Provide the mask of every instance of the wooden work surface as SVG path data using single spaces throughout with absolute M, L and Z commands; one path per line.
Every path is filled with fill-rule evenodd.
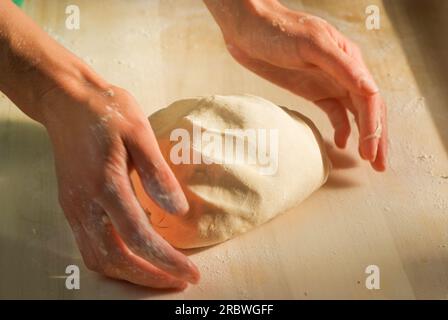
M 332 152 L 337 168 L 332 173 L 327 184 L 297 208 L 238 238 L 213 247 L 188 253 L 203 273 L 201 283 L 180 293 L 150 290 L 99 276 L 85 268 L 57 200 L 57 190 L 50 144 L 44 129 L 21 114 L 4 96 L 0 96 L 0 298 L 148 298 L 177 299 L 224 298 L 247 299 L 280 298 L 306 299 L 323 298 L 448 298 L 448 40 L 448 1 L 393 0 L 298 0 L 285 2 L 291 7 L 308 11 L 326 19 L 359 44 L 388 104 L 390 133 L 390 169 L 384 174 L 377 174 L 357 157 L 357 135 L 352 137 L 347 153 Z M 200 0 L 114 1 L 97 0 L 55 1 L 33 0 L 26 2 L 24 10 L 61 43 L 80 56 L 109 81 L 130 90 L 148 115 L 176 99 L 196 95 L 249 93 L 262 96 L 278 104 L 292 107 L 311 117 L 328 140 L 332 138 L 332 130 L 324 114 L 311 104 L 255 76 L 234 62 L 226 51 L 217 26 Z M 67 291 L 62 274 L 70 263 L 81 267 L 81 290 Z M 65 6 L 78 3 L 81 10 L 81 28 L 78 32 L 65 30 Z M 365 7 L 376 3 L 381 9 L 381 30 L 369 31 L 364 27 Z M 365 267 L 376 264 L 381 270 L 381 290 L 366 290 Z

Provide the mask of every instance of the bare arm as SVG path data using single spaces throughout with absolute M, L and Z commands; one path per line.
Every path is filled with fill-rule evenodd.
M 334 139 L 337 146 L 344 149 L 351 131 L 348 112 L 354 116 L 359 133 L 359 153 L 362 158 L 370 162 L 373 168 L 378 171 L 385 171 L 387 162 L 387 131 L 386 108 L 374 80 L 364 62 L 359 48 L 324 20 L 306 13 L 290 10 L 276 0 L 203 0 L 220 27 L 230 53 L 239 63 L 260 76 L 288 90 L 313 102 L 327 114 L 335 130 Z
M 161 208 L 172 214 L 184 214 L 188 209 L 188 203 L 175 177 L 162 156 L 150 125 L 133 97 L 123 89 L 115 87 L 100 77 L 78 58 L 53 40 L 8 0 L 0 0 L 0 89 L 27 115 L 43 124 L 47 130 L 53 146 L 59 190 L 60 203 L 70 224 L 86 265 L 91 269 L 109 276 L 152 287 L 165 288 L 184 288 L 188 282 L 197 283 L 199 274 L 195 266 L 182 254 L 174 249 L 154 231 L 136 198 L 129 177 L 129 171 L 136 170 L 144 184 L 146 192 Z

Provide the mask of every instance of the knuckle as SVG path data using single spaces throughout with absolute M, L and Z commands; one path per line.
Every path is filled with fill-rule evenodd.
M 98 272 L 102 272 L 102 269 L 99 264 L 94 261 L 91 259 L 84 259 L 84 263 L 88 270 L 89 269 L 91 271 Z
M 122 269 L 128 267 L 130 263 L 129 261 L 130 259 L 129 255 L 121 250 L 113 250 L 115 251 L 109 253 L 109 264 L 115 266 L 113 267 Z
M 299 53 L 307 57 L 311 57 L 324 50 L 326 46 L 327 41 L 325 40 L 327 37 L 322 36 L 322 33 L 319 28 L 311 28 L 298 42 L 297 46 Z
M 69 191 L 65 191 L 59 192 L 58 196 L 58 200 L 59 204 L 64 211 L 68 211 L 72 206 L 74 197 L 72 191 L 68 190 Z
M 114 97 L 121 97 L 129 94 L 127 90 L 117 86 L 113 85 L 112 85 L 108 87 L 110 88 L 108 89 L 112 92 Z
M 95 257 L 87 253 L 83 250 L 80 250 L 83 260 L 84 263 L 87 269 L 88 269 L 95 272 L 101 272 L 101 267 Z
M 122 279 L 124 278 L 125 269 L 116 264 L 112 261 L 104 261 L 102 264 L 101 268 L 101 272 L 105 275 L 110 277 Z
M 129 128 L 130 132 L 129 136 L 137 140 L 138 140 L 139 137 L 146 135 L 148 135 L 148 130 L 150 127 L 149 122 L 145 119 L 147 118 L 136 117 L 132 122 Z
M 118 87 L 112 86 L 111 89 L 112 89 L 117 100 L 126 105 L 132 104 L 136 104 L 136 101 L 132 94 L 125 89 Z
M 105 261 L 101 262 L 101 268 L 100 266 L 101 273 L 105 274 L 105 275 L 113 277 L 116 276 L 116 269 L 117 269 L 114 265 L 114 264 L 108 261 Z
M 117 174 L 121 174 L 116 170 L 118 170 L 115 166 L 106 164 L 100 173 L 94 178 L 92 180 L 89 187 L 92 198 L 100 200 L 106 198 L 110 198 L 111 195 L 114 196 L 118 193 L 118 188 L 116 178 Z
M 311 19 L 310 18 L 310 23 L 308 27 L 308 33 L 310 37 L 320 39 L 324 35 L 328 34 L 328 31 L 326 23 L 322 19 L 315 17 Z
M 99 199 L 103 197 L 105 186 L 107 182 L 105 175 L 99 175 L 92 179 L 92 180 L 89 185 L 89 192 L 91 195 L 93 199 Z

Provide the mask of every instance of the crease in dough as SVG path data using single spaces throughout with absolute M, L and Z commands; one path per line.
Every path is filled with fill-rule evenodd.
M 149 119 L 164 156 L 180 183 L 190 204 L 190 211 L 184 216 L 173 216 L 162 211 L 145 193 L 137 174 L 133 172 L 131 176 L 136 194 L 156 230 L 169 242 L 177 248 L 191 248 L 207 246 L 222 242 L 248 231 L 266 222 L 297 205 L 326 182 L 330 169 L 330 162 L 326 154 L 322 138 L 314 124 L 307 118 L 298 112 L 276 105 L 269 101 L 259 97 L 247 95 L 237 96 L 215 96 L 201 97 L 179 100 L 151 115 Z M 169 140 L 172 130 L 183 128 L 192 136 L 193 125 L 199 126 L 202 132 L 208 130 L 221 135 L 228 129 L 275 129 L 279 132 L 277 168 L 276 173 L 269 175 L 260 174 L 259 164 L 235 163 L 218 163 L 174 164 L 170 159 L 171 148 L 178 142 Z M 194 151 L 191 145 L 190 155 Z M 200 147 L 196 152 L 202 153 Z

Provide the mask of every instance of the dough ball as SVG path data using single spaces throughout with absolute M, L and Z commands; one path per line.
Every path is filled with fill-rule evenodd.
M 186 216 L 173 216 L 162 211 L 145 193 L 138 177 L 134 171 L 132 178 L 137 197 L 149 216 L 153 227 L 172 245 L 179 248 L 192 248 L 212 245 L 227 240 L 258 226 L 300 203 L 326 181 L 331 166 L 325 153 L 321 136 L 311 121 L 299 113 L 278 106 L 264 99 L 253 96 L 217 96 L 179 100 L 150 116 L 149 120 L 159 143 L 163 155 L 181 184 L 191 208 Z

